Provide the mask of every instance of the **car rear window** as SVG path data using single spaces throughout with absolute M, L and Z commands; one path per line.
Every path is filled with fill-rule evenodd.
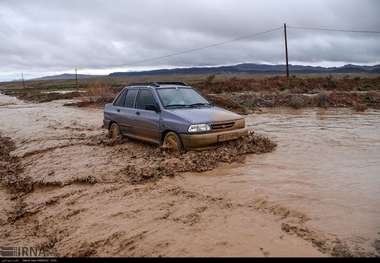
M 151 90 L 143 89 L 139 92 L 136 102 L 136 108 L 141 109 L 145 109 L 145 106 L 148 105 L 155 105 L 155 101 Z
M 123 91 L 118 97 L 115 102 L 114 105 L 117 106 L 122 107 L 124 104 L 126 91 Z
M 131 89 L 133 90 L 128 90 L 125 101 L 125 107 L 132 108 L 134 107 L 134 103 L 136 95 L 137 95 L 138 91 L 137 89 Z

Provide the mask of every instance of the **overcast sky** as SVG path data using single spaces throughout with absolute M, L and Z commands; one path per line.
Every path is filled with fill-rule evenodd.
M 283 34 L 281 30 L 251 38 L 200 51 L 149 62 L 135 63 L 140 61 L 207 45 L 282 26 L 284 22 L 294 26 L 339 28 L 357 30 L 380 30 L 380 0 L 291 0 L 287 1 L 275 0 L 270 1 L 238 0 L 114 0 L 49 0 L 0 0 L 0 80 L 18 79 L 22 71 L 26 78 L 65 72 L 73 72 L 77 66 L 79 73 L 105 74 L 110 72 L 152 68 L 233 64 L 244 62 L 269 63 L 273 64 L 284 63 L 284 53 Z M 339 65 L 347 63 L 366 64 L 380 63 L 380 34 L 361 34 L 333 32 L 301 31 L 289 29 L 289 56 L 291 64 Z

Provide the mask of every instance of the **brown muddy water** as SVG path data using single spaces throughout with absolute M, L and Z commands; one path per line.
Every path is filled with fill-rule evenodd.
M 372 110 L 362 113 L 356 113 L 349 109 L 331 109 L 327 110 L 319 109 L 295 110 L 283 108 L 281 109 L 266 109 L 262 113 L 251 115 L 248 119 L 248 125 L 256 131 L 261 133 L 268 134 L 278 145 L 276 151 L 246 159 L 244 164 L 213 171 L 207 174 L 215 178 L 208 184 L 216 191 L 223 189 L 230 194 L 249 199 L 253 196 L 267 198 L 307 214 L 312 225 L 317 225 L 323 232 L 337 235 L 355 248 L 373 246 L 375 240 L 380 238 L 380 111 Z
M 265 256 L 380 255 L 380 111 L 370 110 L 363 113 L 356 113 L 348 109 L 265 110 L 247 117 L 247 123 L 255 132 L 267 136 L 277 143 L 277 148 L 271 153 L 249 155 L 234 163 L 221 165 L 209 172 L 183 174 L 136 186 L 125 182 L 125 165 L 132 162 L 138 167 L 148 162 L 143 158 L 157 153 L 155 148 L 136 143 L 128 143 L 111 147 L 89 143 L 87 138 L 101 135 L 102 110 L 61 106 L 68 101 L 57 101 L 39 104 L 25 103 L 11 97 L 0 95 L 0 136 L 9 136 L 17 145 L 12 154 L 19 157 L 23 170 L 19 178 L 27 176 L 40 185 L 33 192 L 22 196 L 14 203 L 4 187 L 0 185 L 0 229 L 5 238 L 0 245 L 15 246 L 22 244 L 44 246 L 55 250 L 55 255 L 152 256 L 222 256 Z M 17 217 L 9 224 L 9 211 L 17 211 Z M 95 184 L 85 182 L 89 175 L 96 179 Z

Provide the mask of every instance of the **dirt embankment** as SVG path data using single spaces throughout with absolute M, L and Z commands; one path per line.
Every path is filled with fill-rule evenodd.
M 252 109 L 259 109 L 262 107 L 291 107 L 296 109 L 308 107 L 319 107 L 323 108 L 334 107 L 351 107 L 358 111 L 364 111 L 368 108 L 380 108 L 380 92 L 334 92 L 324 92 L 313 94 L 294 94 L 286 92 L 282 93 L 251 93 L 249 92 L 245 93 L 215 94 L 215 97 L 223 97 L 224 100 L 227 100 L 239 105 L 239 108 Z
M 315 77 L 297 77 L 293 76 L 289 80 L 285 77 L 277 76 L 271 77 L 263 77 L 241 78 L 234 77 L 214 80 L 214 78 L 207 78 L 203 81 L 195 80 L 188 83 L 196 88 L 215 104 L 241 114 L 246 114 L 264 107 L 276 107 L 283 106 L 296 108 L 313 107 L 351 107 L 359 111 L 363 111 L 369 108 L 380 108 L 380 77 L 352 77 L 348 76 L 344 77 L 321 76 Z M 117 93 L 125 86 L 125 84 L 115 85 L 105 82 L 97 81 L 92 83 L 90 82 L 83 86 L 79 92 L 58 93 L 58 92 L 47 93 L 42 89 L 5 90 L 4 92 L 26 101 L 39 102 L 46 102 L 61 99 L 71 99 L 75 98 L 79 100 L 65 105 L 67 106 L 90 107 L 102 107 L 107 103 L 112 102 Z
M 323 91 L 380 91 L 380 77 L 352 77 L 348 76 L 344 77 L 338 77 L 328 76 L 324 77 L 320 76 L 314 77 L 299 77 L 293 76 L 288 79 L 282 76 L 272 76 L 274 77 L 256 78 L 250 78 L 240 79 L 235 77 L 224 80 L 207 81 L 194 83 L 201 90 L 207 93 L 211 93 L 216 94 L 232 92 L 265 92 L 288 91 L 295 94 L 316 93 Z
M 36 91 L 30 90 L 32 91 L 25 91 L 27 90 L 20 91 L 14 90 L 16 91 L 6 91 L 6 90 L 2 92 L 6 95 L 13 96 L 21 100 L 29 102 L 40 103 L 48 102 L 56 100 L 67 99 L 71 99 L 76 98 L 81 96 L 81 92 L 76 91 L 70 92 L 66 92 L 62 93 L 58 92 L 52 92 Z
M 43 85 L 39 86 L 32 87 L 20 89 L 21 88 L 11 88 L 0 90 L 3 94 L 15 97 L 26 102 L 40 103 L 49 102 L 57 100 L 66 100 L 78 98 L 82 101 L 74 105 L 82 107 L 97 105 L 103 105 L 108 102 L 112 101 L 116 94 L 120 91 L 122 87 L 112 88 L 112 86 L 103 82 L 95 81 L 96 82 L 81 85 L 81 88 L 76 88 L 75 86 L 69 85 L 67 87 L 53 86 L 43 87 Z
M 296 77 L 292 77 L 288 80 L 284 77 L 269 77 L 271 78 L 253 79 L 241 79 L 233 78 L 229 80 L 197 83 L 195 86 L 205 94 L 210 94 L 209 98 L 218 104 L 242 112 L 258 109 L 261 107 L 273 107 L 286 106 L 295 108 L 314 107 L 352 107 L 359 111 L 363 111 L 369 107 L 376 108 L 380 108 L 380 77 L 369 78 L 367 77 L 345 77 L 341 78 L 327 77 L 300 78 Z
M 333 77 L 325 77 L 303 78 L 293 77 L 289 79 L 276 76 L 278 77 L 256 78 L 250 78 L 246 79 L 232 78 L 227 80 L 194 82 L 190 84 L 201 92 L 211 101 L 217 105 L 223 107 L 241 114 L 247 114 L 262 107 L 275 107 L 284 106 L 296 108 L 313 107 L 352 107 L 359 111 L 365 111 L 368 107 L 375 108 L 380 108 L 380 77 L 345 77 L 341 78 Z M 101 106 L 112 101 L 116 90 L 109 87 L 104 86 L 101 88 L 95 88 L 79 102 L 68 105 L 75 106 L 84 107 L 96 105 Z

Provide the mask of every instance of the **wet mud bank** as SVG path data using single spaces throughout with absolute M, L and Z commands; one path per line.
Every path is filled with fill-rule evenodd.
M 23 170 L 20 162 L 20 158 L 12 155 L 10 153 L 16 149 L 15 144 L 9 137 L 4 137 L 0 135 L 0 182 L 9 190 L 13 193 L 29 191 L 29 187 L 27 183 L 19 178 L 18 176 Z
M 2 91 L 6 95 L 13 96 L 21 100 L 28 102 L 39 103 L 43 103 L 52 101 L 56 100 L 71 99 L 76 98 L 81 96 L 81 92 L 74 91 L 70 92 L 58 93 L 60 92 L 52 92 L 30 91 L 19 91 L 21 92 L 16 91 L 12 92 Z
M 308 94 L 309 93 L 290 93 L 286 91 L 284 92 L 264 92 L 260 93 L 254 92 L 225 93 L 221 94 L 214 94 L 213 97 L 223 99 L 222 103 L 225 101 L 229 102 L 228 105 L 238 105 L 235 107 L 238 111 L 242 111 L 241 109 L 245 109 L 244 111 L 249 112 L 249 110 L 260 110 L 261 108 L 288 107 L 296 109 L 307 108 L 352 108 L 360 113 L 370 108 L 376 109 L 380 109 L 380 92 L 373 91 L 367 92 L 363 92 L 327 91 Z

